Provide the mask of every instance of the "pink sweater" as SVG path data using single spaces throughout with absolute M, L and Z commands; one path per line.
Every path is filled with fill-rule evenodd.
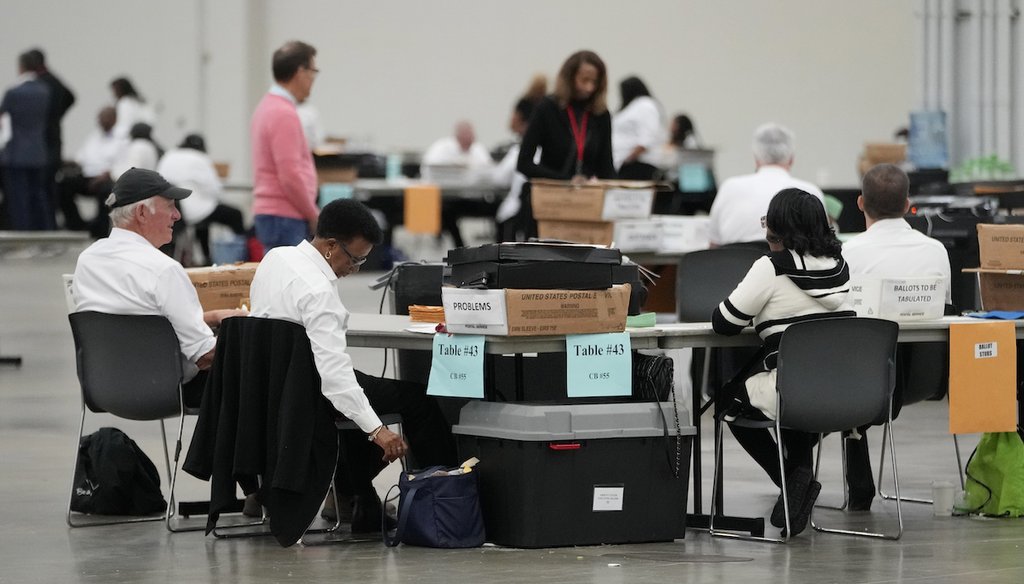
M 263 96 L 252 117 L 251 126 L 252 155 L 254 178 L 253 197 L 253 215 L 269 215 L 308 220 L 316 219 L 319 212 L 316 203 L 318 185 L 314 163 L 295 106 L 285 97 L 269 93 Z

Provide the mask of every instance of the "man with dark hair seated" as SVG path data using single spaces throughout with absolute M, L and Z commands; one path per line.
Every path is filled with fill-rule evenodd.
M 951 271 L 948 253 L 942 243 L 913 229 L 904 218 L 909 208 L 909 180 L 904 171 L 892 164 L 881 164 L 870 169 L 863 178 L 862 193 L 857 200 L 858 208 L 864 213 L 867 230 L 843 244 L 843 254 L 850 267 L 851 280 L 855 281 L 863 277 L 882 278 L 935 277 L 946 280 L 946 305 L 951 303 Z M 875 486 L 872 478 L 865 427 L 846 436 L 847 462 L 846 480 L 849 486 L 850 497 L 849 508 L 855 511 L 869 511 L 875 495 Z
M 357 425 L 362 432 L 342 432 L 339 466 L 341 482 L 340 493 L 353 495 L 352 532 L 375 532 L 381 530 L 381 504 L 371 480 L 388 463 L 407 454 L 409 447 L 404 440 L 381 423 L 379 415 L 397 413 L 402 414 L 404 431 L 411 444 L 412 454 L 420 466 L 457 464 L 455 447 L 449 427 L 435 401 L 426 395 L 424 385 L 370 376 L 355 370 L 347 350 L 346 333 L 349 313 L 338 294 L 335 280 L 357 272 L 374 246 L 382 240 L 383 233 L 367 207 L 353 200 L 335 200 L 320 211 L 315 238 L 297 245 L 277 247 L 268 252 L 256 272 L 250 290 L 253 316 L 287 320 L 304 326 L 312 347 L 316 367 L 320 375 L 322 393 L 340 413 Z M 348 509 L 337 509 L 342 516 Z

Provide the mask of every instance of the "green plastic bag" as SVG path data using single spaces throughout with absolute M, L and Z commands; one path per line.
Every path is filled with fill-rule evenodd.
M 1017 432 L 984 433 L 966 468 L 967 479 L 964 498 L 956 507 L 957 514 L 978 513 L 990 516 L 1009 517 L 1024 517 L 1024 442 Z

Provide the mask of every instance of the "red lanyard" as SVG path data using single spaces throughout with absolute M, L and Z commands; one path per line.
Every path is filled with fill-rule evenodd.
M 581 124 L 577 125 L 577 119 L 571 105 L 567 110 L 570 122 L 571 129 L 576 143 L 577 151 L 577 174 L 581 170 L 584 153 L 584 147 L 587 129 L 587 124 L 589 116 L 589 111 L 583 111 Z

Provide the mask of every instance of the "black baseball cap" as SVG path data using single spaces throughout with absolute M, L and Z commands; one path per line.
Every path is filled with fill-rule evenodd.
M 169 199 L 180 200 L 189 196 L 192 191 L 187 189 L 173 186 L 157 172 L 133 167 L 122 174 L 113 185 L 113 194 L 115 199 L 110 208 L 116 208 L 147 199 L 154 196 L 161 196 Z

